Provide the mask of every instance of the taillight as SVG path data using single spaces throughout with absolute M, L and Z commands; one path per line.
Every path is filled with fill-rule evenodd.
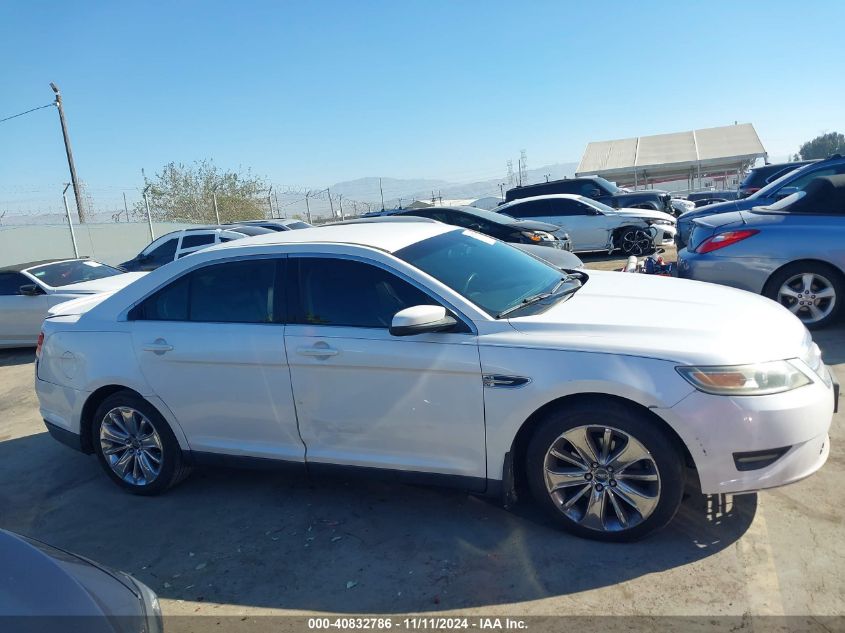
M 747 230 L 741 230 L 724 232 L 707 238 L 695 249 L 695 252 L 701 254 L 708 253 L 723 248 L 741 241 L 759 233 L 758 230 L 749 229 Z
M 44 335 L 43 331 L 39 333 L 39 335 L 37 341 L 35 354 L 36 358 L 40 358 L 43 343 L 44 339 Z

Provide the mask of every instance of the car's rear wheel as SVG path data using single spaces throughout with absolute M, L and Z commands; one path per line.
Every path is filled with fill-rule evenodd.
M 553 411 L 540 423 L 529 444 L 526 456 L 527 477 L 533 496 L 563 528 L 579 536 L 606 541 L 629 541 L 644 537 L 665 526 L 674 516 L 680 506 L 684 483 L 684 464 L 681 451 L 653 419 L 636 410 L 612 401 L 576 404 Z
M 176 484 L 190 472 L 190 466 L 186 464 L 176 438 L 166 421 L 151 404 L 133 392 L 121 391 L 106 398 L 96 410 L 92 427 L 92 442 L 99 461 L 110 478 L 121 487 L 135 494 L 150 495 L 157 494 Z
M 784 306 L 799 318 L 808 328 L 815 329 L 824 327 L 837 318 L 843 299 L 843 283 L 841 274 L 830 266 L 814 262 L 798 263 L 787 266 L 774 274 L 767 283 L 763 294 Z

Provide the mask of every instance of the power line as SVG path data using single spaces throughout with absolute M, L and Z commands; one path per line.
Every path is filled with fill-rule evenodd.
M 7 121 L 24 115 L 45 108 L 54 106 L 56 104 L 52 101 L 51 103 L 22 112 L 18 114 L 14 115 L 1 119 L 0 120 L 0 124 Z

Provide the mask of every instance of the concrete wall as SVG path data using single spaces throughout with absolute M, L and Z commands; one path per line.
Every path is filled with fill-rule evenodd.
M 65 225 L 52 225 L 0 226 L 0 266 L 52 258 L 72 258 L 74 254 L 69 228 Z M 108 264 L 117 264 L 133 257 L 151 242 L 148 223 L 75 224 L 74 229 L 80 256 L 88 256 Z M 190 226 L 186 224 L 153 222 L 154 236 L 159 237 L 163 234 Z

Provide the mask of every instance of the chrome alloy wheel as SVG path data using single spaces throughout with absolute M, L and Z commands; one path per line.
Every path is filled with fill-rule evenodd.
M 623 233 L 621 237 L 621 248 L 624 254 L 629 255 L 643 255 L 651 250 L 653 246 L 654 237 L 649 231 L 642 229 L 631 229 Z
M 110 410 L 104 417 L 101 423 L 99 436 L 102 453 L 113 472 L 124 481 L 135 486 L 146 486 L 153 482 L 160 474 L 163 458 L 163 451 L 160 437 L 147 417 L 137 410 L 130 407 L 121 406 Z
M 569 518 L 583 527 L 599 531 L 620 531 L 634 527 L 649 517 L 657 506 L 660 498 L 661 483 L 655 460 L 647 449 L 635 438 L 621 430 L 604 426 L 578 426 L 569 430 L 555 440 L 547 452 L 544 462 L 544 474 L 547 491 L 560 511 Z
M 829 279 L 817 273 L 805 273 L 792 276 L 785 281 L 778 291 L 777 300 L 797 316 L 806 324 L 813 324 L 827 317 L 834 309 L 836 302 L 836 293 L 833 285 Z

